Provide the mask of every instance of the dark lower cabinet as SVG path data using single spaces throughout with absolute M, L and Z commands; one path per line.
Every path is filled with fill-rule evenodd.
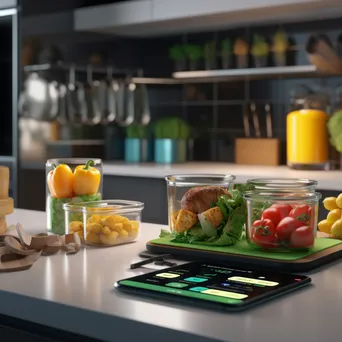
M 114 176 L 104 176 L 104 182 L 103 193 L 104 199 L 118 199 L 135 200 L 143 202 L 145 206 L 143 213 L 143 221 L 146 222 L 161 224 L 167 224 L 167 193 L 165 179 L 136 177 Z M 19 208 L 35 210 L 45 210 L 45 170 L 27 170 L 21 169 L 19 175 Z M 323 198 L 331 196 L 338 196 L 340 191 L 319 190 Z M 319 220 L 325 219 L 327 212 L 320 204 L 319 209 Z
M 10 342 L 14 341 L 27 342 L 98 342 L 101 340 L 92 339 L 72 333 L 67 332 L 37 324 L 21 320 L 11 317 L 0 315 L 0 337 L 1 342 Z

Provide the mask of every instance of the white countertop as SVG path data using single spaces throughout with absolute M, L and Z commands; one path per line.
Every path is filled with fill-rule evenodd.
M 153 178 L 158 178 L 162 179 L 166 176 L 172 174 L 222 173 L 236 175 L 236 182 L 245 182 L 249 179 L 254 178 L 266 177 L 297 178 L 309 178 L 318 181 L 318 189 L 327 190 L 342 190 L 342 171 L 300 171 L 290 169 L 286 166 L 270 167 L 272 166 L 259 166 L 239 165 L 228 163 L 194 162 L 189 162 L 182 164 L 163 165 L 151 163 L 133 164 L 110 162 L 104 162 L 103 171 L 104 175 L 119 176 Z M 31 169 L 42 169 L 45 167 L 43 162 L 22 162 L 21 167 Z
M 342 261 L 338 262 L 312 275 L 313 286 L 297 291 L 244 312 L 236 314 L 209 311 L 125 295 L 113 290 L 114 281 L 141 273 L 144 269 L 130 270 L 128 265 L 137 260 L 138 253 L 144 249 L 145 242 L 158 236 L 161 226 L 144 223 L 142 229 L 143 233 L 140 242 L 127 245 L 100 249 L 84 249 L 76 255 L 68 256 L 61 253 L 53 256 L 39 258 L 32 268 L 26 271 L 0 274 L 0 313 L 29 321 L 107 341 L 159 341 L 167 342 L 182 341 L 193 342 L 210 341 L 253 342 L 257 341 L 272 342 L 306 341 L 315 342 L 341 342 L 341 313 L 342 291 Z M 45 213 L 36 211 L 16 210 L 8 219 L 8 224 L 22 222 L 26 231 L 41 232 L 45 226 Z

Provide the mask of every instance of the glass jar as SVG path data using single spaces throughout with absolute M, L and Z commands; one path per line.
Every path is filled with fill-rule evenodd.
M 64 159 L 51 159 L 46 162 L 46 201 L 47 223 L 48 230 L 53 233 L 61 235 L 65 234 L 66 230 L 65 225 L 63 205 L 66 203 L 72 203 L 94 201 L 102 199 L 103 178 L 102 167 L 102 159 L 97 159 L 66 158 Z M 75 170 L 78 166 L 82 166 L 77 171 Z
M 255 191 L 265 191 L 272 190 L 270 191 L 280 190 L 284 190 L 296 192 L 315 192 L 317 185 L 317 181 L 308 179 L 276 178 L 260 178 L 258 179 L 251 179 L 247 181 L 247 183 L 253 185 Z
M 180 233 L 189 229 L 198 223 L 197 215 L 211 208 L 221 194 L 225 194 L 231 188 L 236 177 L 228 174 L 184 174 L 182 175 L 170 175 L 165 177 L 167 184 L 168 216 L 169 228 L 173 231 Z
M 290 191 L 275 191 L 264 192 L 250 191 L 243 193 L 247 208 L 246 229 L 247 240 L 250 246 L 257 249 L 268 250 L 278 250 L 288 251 L 302 249 L 308 249 L 313 247 L 317 232 L 318 204 L 321 197 L 321 193 L 304 193 L 294 193 Z
M 144 207 L 143 203 L 135 201 L 117 200 L 102 200 L 104 201 L 86 202 L 73 204 L 71 203 L 63 205 L 65 216 L 65 225 L 67 233 L 77 233 L 80 237 L 83 244 L 102 247 L 118 245 L 136 241 L 139 239 L 141 228 L 141 214 Z

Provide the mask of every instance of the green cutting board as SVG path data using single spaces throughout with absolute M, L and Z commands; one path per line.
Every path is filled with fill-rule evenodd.
M 151 244 L 155 244 L 160 245 L 197 250 L 219 253 L 226 253 L 244 256 L 261 258 L 268 259 L 273 259 L 285 261 L 292 261 L 297 260 L 302 258 L 341 244 L 342 244 L 342 241 L 334 239 L 328 238 L 320 238 L 316 239 L 314 248 L 308 251 L 284 252 L 263 251 L 252 249 L 248 244 L 246 240 L 240 241 L 236 245 L 232 246 L 219 247 L 215 246 L 207 246 L 192 244 L 170 242 L 171 238 L 159 238 L 154 240 L 150 241 Z

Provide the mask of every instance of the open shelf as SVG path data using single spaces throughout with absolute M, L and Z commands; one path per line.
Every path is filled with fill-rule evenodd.
M 228 81 L 234 79 L 250 79 L 284 77 L 310 77 L 333 76 L 338 76 L 334 74 L 327 75 L 319 72 L 315 66 L 311 65 L 306 65 L 302 66 L 295 66 L 273 67 L 256 68 L 234 69 L 213 70 L 197 71 L 185 71 L 172 73 L 173 78 L 185 81 L 185 80 L 193 82 L 200 81 L 202 82 L 207 81 Z
M 286 78 L 327 77 L 342 76 L 342 74 L 330 74 L 319 72 L 315 66 L 311 65 L 305 65 L 301 66 L 268 67 L 260 68 L 230 69 L 211 70 L 189 71 L 174 72 L 171 78 L 150 77 L 132 77 L 132 81 L 138 84 L 155 85 L 170 85 L 179 84 L 200 83 L 227 82 L 241 79 L 250 80 L 276 78 Z M 24 70 L 28 72 L 55 69 L 66 70 L 70 69 L 71 65 L 60 64 L 52 65 L 47 63 L 47 64 L 25 66 Z M 139 70 L 129 70 L 121 69 L 117 70 L 113 69 L 113 76 L 118 75 L 131 75 L 135 73 L 139 73 Z M 109 70 L 106 68 L 92 68 L 92 73 L 101 73 L 106 74 Z M 76 72 L 87 72 L 87 66 L 75 66 L 74 68 Z

